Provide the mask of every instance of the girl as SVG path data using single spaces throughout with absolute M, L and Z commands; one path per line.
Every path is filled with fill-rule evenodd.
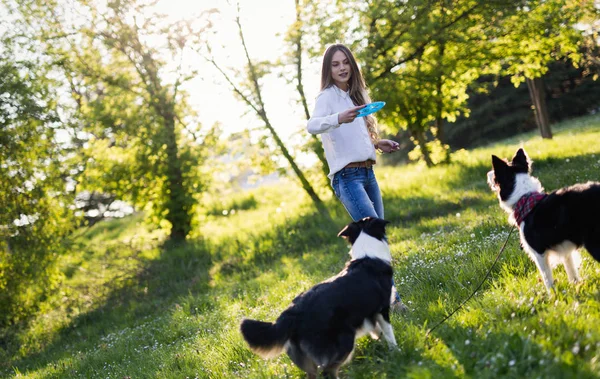
M 387 154 L 399 150 L 399 144 L 393 141 L 379 138 L 376 127 L 376 120 L 372 115 L 357 118 L 358 111 L 371 101 L 366 89 L 366 85 L 354 56 L 345 45 L 336 44 L 327 48 L 323 60 L 321 75 L 321 91 L 317 98 L 314 110 L 307 126 L 308 133 L 320 134 L 330 171 L 329 175 L 334 191 L 354 221 L 367 217 L 384 218 L 384 210 L 380 190 L 372 167 L 376 162 L 376 149 Z M 392 302 L 395 309 L 402 310 L 406 308 L 394 288 L 395 297 Z

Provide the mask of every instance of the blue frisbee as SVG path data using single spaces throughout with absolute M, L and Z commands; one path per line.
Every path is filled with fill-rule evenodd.
M 359 112 L 356 117 L 363 117 L 371 114 L 375 112 L 376 112 L 384 107 L 386 103 L 382 101 L 377 101 L 379 102 L 375 102 L 368 104 L 363 108 L 359 110 Z

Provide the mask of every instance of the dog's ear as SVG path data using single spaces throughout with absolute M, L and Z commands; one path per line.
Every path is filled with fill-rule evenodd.
M 357 224 L 356 222 L 352 222 L 344 227 L 338 234 L 338 237 L 341 237 L 348 240 L 352 243 L 357 238 L 360 233 L 361 229 Z
M 523 148 L 519 148 L 512 159 L 512 165 L 519 168 L 524 169 L 529 172 L 530 164 L 530 160 Z
M 364 231 L 368 234 L 377 239 L 381 240 L 385 239 L 386 232 L 385 231 L 386 225 L 390 223 L 389 221 L 379 218 L 370 218 L 367 225 L 364 227 Z
M 493 191 L 496 189 L 496 185 L 501 182 L 508 177 L 509 173 L 509 168 L 508 164 L 505 160 L 501 159 L 494 155 L 492 155 L 493 176 L 494 182 L 489 184 Z M 490 177 L 488 174 L 488 181 Z
M 508 166 L 507 162 L 505 160 L 501 159 L 494 155 L 492 155 L 492 164 L 494 171 L 496 174 L 498 176 L 502 174 L 507 170 Z
M 385 227 L 391 222 L 384 219 L 378 218 L 371 218 L 370 223 L 371 226 L 381 228 L 385 231 Z

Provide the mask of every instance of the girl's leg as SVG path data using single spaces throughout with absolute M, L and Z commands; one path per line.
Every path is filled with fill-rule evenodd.
M 355 222 L 366 217 L 378 217 L 377 211 L 365 188 L 365 185 L 368 179 L 368 173 L 366 168 L 345 168 L 335 174 L 332 184 L 336 195 L 340 200 L 351 217 Z
M 367 180 L 365 186 L 365 190 L 368 196 L 371 201 L 376 212 L 379 218 L 384 219 L 384 209 L 381 192 L 374 173 L 374 171 L 372 168 L 367 170 Z

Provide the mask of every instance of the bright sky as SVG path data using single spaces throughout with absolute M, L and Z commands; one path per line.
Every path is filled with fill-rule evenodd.
M 206 126 L 218 121 L 223 124 L 227 132 L 233 132 L 253 126 L 261 125 L 254 113 L 248 113 L 248 107 L 234 96 L 232 91 L 213 66 L 197 58 L 197 62 L 189 62 L 200 70 L 200 77 L 189 82 L 186 90 L 190 91 L 192 104 L 199 114 L 202 122 Z M 295 0 L 240 0 L 240 15 L 247 45 L 252 58 L 258 60 L 274 60 L 281 57 L 284 51 L 283 35 L 295 19 Z M 166 13 L 177 19 L 187 19 L 200 14 L 202 10 L 216 8 L 220 10 L 219 23 L 215 25 L 218 32 L 218 40 L 223 47 L 218 57 L 218 63 L 224 67 L 244 68 L 245 60 L 241 46 L 237 28 L 233 21 L 236 13 L 235 0 L 230 4 L 224 0 L 161 0 L 158 4 L 159 11 Z M 294 134 L 303 131 L 306 123 L 301 105 L 295 102 L 295 88 L 287 84 L 284 78 L 271 77 L 264 81 L 263 96 L 270 120 L 284 141 L 290 142 Z M 308 102 L 311 110 L 318 92 L 319 80 L 319 61 L 305 62 L 304 84 Z

